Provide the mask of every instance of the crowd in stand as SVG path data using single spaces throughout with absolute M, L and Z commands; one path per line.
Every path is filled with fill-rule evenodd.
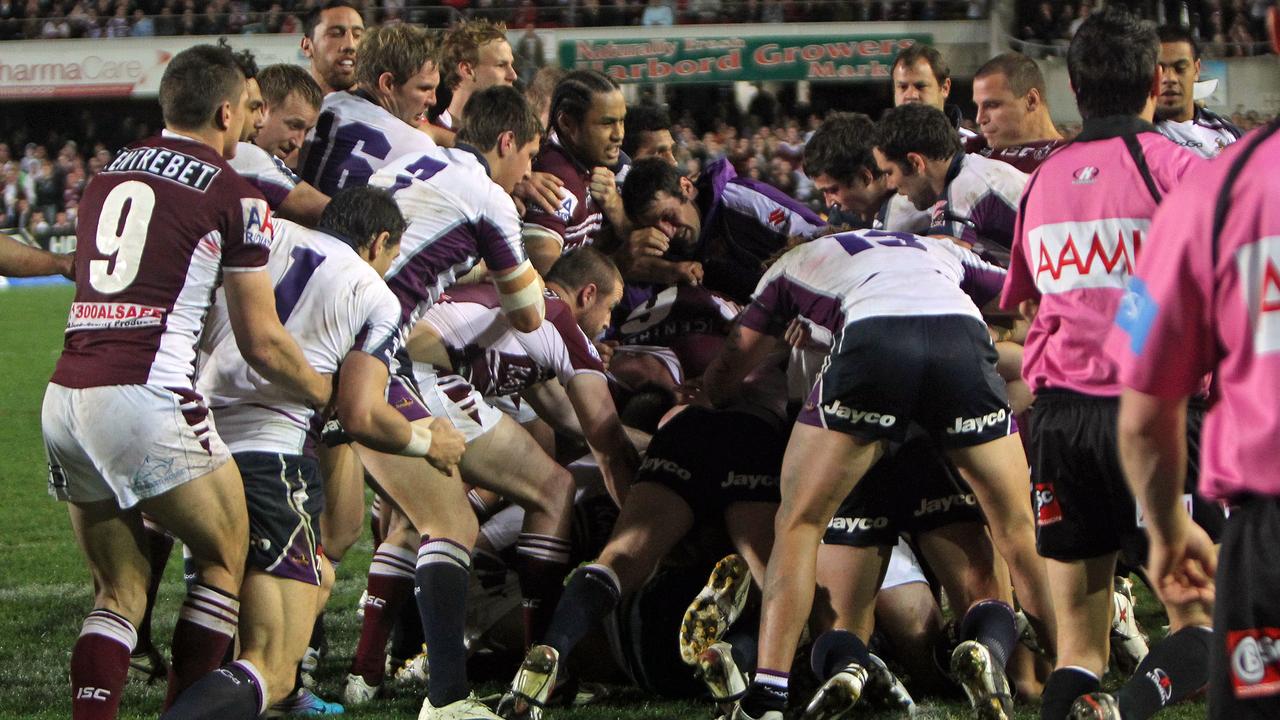
M 362 0 L 366 23 L 416 22 L 438 27 L 462 16 L 484 17 L 516 27 L 672 25 L 703 23 L 772 23 L 805 21 L 943 20 L 985 17 L 987 0 L 856 0 L 850 3 L 827 0 L 650 0 L 644 3 L 625 0 Z M 242 34 L 247 33 L 295 33 L 301 30 L 301 18 L 317 4 L 314 0 L 0 0 L 0 40 Z
M 1156 3 L 1148 9 L 1148 16 L 1160 24 L 1172 23 L 1191 28 L 1208 57 L 1240 57 L 1268 53 L 1266 22 L 1268 12 L 1275 4 L 1274 0 L 1188 0 L 1175 3 Z M 1074 0 L 1066 2 L 1050 2 L 1046 0 L 1024 0 L 1020 5 L 1020 23 L 1018 35 L 1021 40 L 1037 45 L 1063 48 L 1083 22 L 1103 4 L 1098 0 Z

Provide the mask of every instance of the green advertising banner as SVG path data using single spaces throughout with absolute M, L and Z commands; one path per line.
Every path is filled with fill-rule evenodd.
M 917 43 L 932 44 L 932 35 L 919 33 L 888 35 L 821 35 L 760 37 L 724 36 L 668 39 L 660 38 L 647 39 L 565 40 L 558 45 L 561 67 L 597 69 L 620 82 L 653 82 L 682 83 L 744 81 L 848 81 L 888 79 L 893 59 L 901 49 Z

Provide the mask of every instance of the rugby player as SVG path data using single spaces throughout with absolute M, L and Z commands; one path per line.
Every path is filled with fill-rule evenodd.
M 74 280 L 74 254 L 58 254 L 29 246 L 7 235 L 0 235 L 0 276 L 17 277 L 31 277 L 51 275 L 61 275 Z
M 365 32 L 364 22 L 357 7 L 348 0 L 327 0 L 310 10 L 304 20 L 302 29 L 301 52 L 310 62 L 309 72 L 325 94 L 348 90 L 357 82 L 356 67 L 357 50 Z
M 798 638 L 813 606 L 818 546 L 835 511 L 892 442 L 901 442 L 914 421 L 933 437 L 973 489 L 987 520 L 995 547 L 1009 563 L 1018 598 L 1041 638 L 1052 639 L 1053 617 L 1042 560 L 1035 555 L 1026 463 L 995 366 L 996 355 L 976 305 L 960 288 L 965 277 L 986 275 L 991 267 L 947 241 L 879 231 L 856 231 L 820 238 L 800 246 L 794 266 L 808 270 L 807 281 L 788 277 L 769 285 L 756 301 L 810 307 L 809 315 L 835 317 L 842 329 L 791 434 L 782 468 L 782 497 L 764 587 L 758 670 L 734 717 L 779 720 L 787 699 L 789 674 Z M 1009 690 L 1001 667 L 1015 641 L 1013 609 L 1002 602 L 986 602 L 967 609 L 976 614 L 974 638 L 957 647 L 951 662 L 975 708 L 990 718 L 1009 713 Z M 728 401 L 711 386 L 713 403 Z M 740 324 L 737 333 L 756 332 Z M 832 260 L 852 256 L 848 263 Z
M 857 217 L 861 226 L 879 230 L 908 232 L 918 234 L 927 232 L 931 214 L 915 208 L 907 198 L 895 192 L 876 163 L 872 151 L 875 141 L 876 125 L 868 116 L 858 113 L 829 113 L 804 146 L 803 167 L 828 206 Z
M 895 57 L 891 70 L 895 107 L 912 103 L 924 104 L 943 112 L 963 140 L 974 137 L 975 133 L 960 125 L 963 117 L 959 107 L 947 103 L 951 89 L 950 69 L 939 51 L 931 46 L 920 44 L 913 44 L 899 52 Z
M 526 209 L 524 220 L 523 239 L 531 261 L 540 273 L 545 273 L 564 251 L 583 245 L 600 244 L 611 250 L 614 237 L 627 237 L 630 229 L 615 182 L 615 173 L 627 162 L 621 151 L 627 107 L 618 84 L 603 74 L 593 70 L 577 70 L 569 73 L 556 85 L 550 108 L 550 128 L 534 166 L 534 171 L 555 176 L 561 183 L 551 209 L 535 203 Z
M 275 287 L 277 310 L 287 330 L 303 340 L 303 351 L 319 370 L 339 376 L 336 411 L 346 433 L 368 446 L 413 457 L 424 457 L 444 468 L 456 464 L 464 449 L 462 435 L 444 423 L 412 425 L 386 403 L 383 394 L 399 336 L 399 304 L 381 277 L 396 255 L 405 223 L 396 204 L 384 190 L 351 187 L 328 206 L 316 231 L 283 220 L 277 221 L 268 269 Z M 323 561 L 321 528 L 315 523 L 325 502 L 313 448 L 322 416 L 249 369 L 229 336 L 213 345 L 197 386 L 209 398 L 211 408 L 242 475 L 249 512 L 250 546 L 242 595 L 241 649 L 246 654 L 261 653 L 272 704 L 282 700 L 293 691 L 296 668 L 305 651 L 319 601 L 322 574 L 332 573 Z M 294 701 L 282 709 L 332 714 L 333 709 L 311 700 L 305 707 Z
M 628 108 L 622 145 L 622 152 L 631 158 L 633 162 L 652 157 L 658 157 L 675 166 L 675 142 L 671 133 L 671 122 L 667 113 L 661 109 L 650 105 L 641 105 L 633 108 Z
M 505 23 L 494 23 L 482 19 L 463 22 L 446 31 L 442 43 L 442 56 L 443 80 L 452 93 L 449 106 L 432 123 L 454 134 L 464 120 L 463 112 L 467 102 L 473 94 L 488 87 L 499 84 L 512 86 L 518 78 L 514 65 L 514 55 L 506 37 Z
M 528 173 L 541 131 L 525 99 L 514 88 L 496 86 L 476 94 L 468 104 L 469 121 L 458 134 L 458 147 L 408 154 L 371 176 L 370 185 L 391 190 L 408 223 L 399 254 L 385 277 L 400 304 L 400 332 L 404 338 L 419 318 L 456 279 L 484 260 L 501 296 L 500 304 L 512 327 L 526 333 L 540 326 L 545 312 L 541 281 L 524 254 L 511 188 Z M 396 614 L 384 601 L 404 594 L 408 586 L 414 589 L 432 659 L 431 681 L 421 717 L 445 717 L 457 712 L 492 717 L 468 692 L 463 641 L 467 580 L 477 524 L 459 477 L 445 477 L 427 463 L 380 452 L 358 444 L 355 448 L 381 494 L 405 515 L 420 538 L 417 556 L 389 538 L 377 549 L 371 567 L 364 623 L 392 623 Z M 410 422 L 432 417 L 413 380 L 408 356 L 397 359 L 387 397 Z M 373 697 L 382 667 L 360 667 L 350 674 L 344 698 Z M 554 535 L 533 522 L 559 523 L 558 517 L 533 515 L 526 528 L 541 535 Z
M 1052 151 L 1066 143 L 1051 119 L 1046 98 L 1046 86 L 1042 73 L 1034 60 L 1019 53 L 1010 52 L 996 56 L 985 63 L 975 72 L 973 98 L 978 109 L 977 120 L 981 135 L 965 139 L 964 150 L 1008 163 L 1026 173 L 1033 171 Z
M 1198 169 L 1200 158 L 1158 134 L 1150 123 L 1160 89 L 1159 46 L 1154 28 L 1132 15 L 1109 8 L 1088 18 L 1072 39 L 1067 64 L 1084 128 L 1072 143 L 1041 163 L 1021 200 L 1017 238 L 1001 303 L 1007 309 L 1018 307 L 1029 321 L 1022 375 L 1037 399 L 1032 411 L 1030 448 L 1037 515 L 1037 547 L 1047 564 L 1058 621 L 1057 664 L 1044 689 L 1041 718 L 1063 720 L 1078 696 L 1097 690 L 1107 664 L 1116 561 L 1122 554 L 1133 565 L 1144 562 L 1144 539 L 1132 496 L 1125 485 L 1116 449 L 1117 398 L 1121 392 L 1117 363 L 1104 352 L 1103 344 L 1137 260 L 1164 252 L 1159 238 L 1148 237 L 1151 216 L 1169 191 Z M 1171 615 L 1171 635 L 1151 649 L 1118 699 L 1125 718 L 1146 718 L 1165 705 L 1199 690 L 1208 678 L 1210 609 Z M 1223 522 L 1222 510 L 1207 502 L 1196 502 L 1194 516 L 1216 532 Z M 1199 433 L 1200 412 L 1187 415 L 1192 437 Z
M 437 144 L 418 128 L 422 117 L 435 102 L 440 77 L 438 45 L 431 33 L 413 25 L 399 24 L 371 29 L 363 36 L 356 72 L 356 84 L 353 90 L 331 93 L 325 97 L 316 127 L 303 150 L 301 177 L 323 193 L 330 196 L 345 187 L 365 184 L 376 171 L 406 154 L 432 151 Z
M 1161 82 L 1155 115 L 1157 130 L 1176 143 L 1185 147 L 1205 158 L 1215 158 L 1222 149 L 1239 139 L 1244 133 L 1227 119 L 1208 110 L 1195 101 L 1194 88 L 1200 76 L 1201 54 L 1199 43 L 1190 30 L 1173 25 L 1159 27 Z
M 1276 463 L 1276 349 L 1280 347 L 1275 299 L 1280 258 L 1275 239 L 1280 231 L 1274 211 L 1280 164 L 1279 123 L 1273 122 L 1237 143 L 1166 197 L 1151 225 L 1152 248 L 1145 250 L 1117 316 L 1108 347 L 1120 364 L 1119 454 L 1125 474 L 1145 518 L 1150 541 L 1149 578 L 1175 623 L 1213 604 L 1213 636 L 1207 645 L 1210 668 L 1207 717 L 1217 720 L 1252 720 L 1277 716 L 1280 706 L 1273 677 L 1277 666 L 1271 629 L 1280 626 L 1276 597 L 1276 497 L 1280 484 Z M 1186 418 L 1208 372 L 1214 375 L 1214 401 L 1205 416 L 1200 456 L 1200 487 L 1205 496 L 1232 503 L 1219 550 L 1184 508 L 1184 468 L 1190 464 Z M 1215 599 L 1215 570 L 1223 595 Z M 1095 697 L 1090 705 L 1103 705 L 1106 699 Z M 1115 712 L 1084 717 L 1119 717 Z
M 236 154 L 229 162 L 235 170 L 267 198 L 272 210 L 284 218 L 309 227 L 316 224 L 329 198 L 307 183 L 300 181 L 268 147 L 258 143 L 258 137 L 266 123 L 268 111 L 257 76 L 258 70 L 252 54 L 246 50 L 236 54 L 247 80 L 249 99 L 247 109 L 250 115 L 246 122 Z M 304 73 L 300 79 L 315 85 Z
M 966 155 L 958 138 L 942 112 L 923 104 L 914 103 L 889 109 L 879 123 L 874 154 L 878 166 L 898 193 L 907 197 L 916 209 L 931 211 L 931 231 L 955 237 L 970 246 L 983 258 L 1005 265 L 1012 238 L 1018 200 L 1027 180 L 1027 175 L 1008 164 L 977 155 Z
M 254 142 L 284 163 L 291 170 L 298 167 L 298 156 L 308 133 L 315 127 L 323 97 L 322 89 L 305 70 L 296 65 L 281 63 L 262 68 L 256 76 L 264 103 L 264 122 Z
M 168 717 L 185 718 L 209 711 L 223 717 L 255 718 L 265 709 L 264 656 L 248 652 L 219 671 L 235 631 L 249 533 L 241 478 L 192 383 L 204 317 L 219 279 L 226 289 L 230 326 L 241 351 L 255 371 L 317 408 L 329 402 L 330 382 L 313 369 L 278 319 L 266 266 L 272 231 L 270 211 L 261 195 L 230 169 L 223 158 L 233 156 L 245 121 L 246 81 L 229 48 L 199 45 L 174 56 L 161 79 L 160 100 L 166 130 L 118 154 L 86 188 L 78 225 L 77 286 L 64 347 L 45 398 L 42 416 L 52 492 L 69 503 L 72 526 L 94 577 L 95 604 L 71 655 L 74 718 L 113 718 L 116 714 L 149 583 L 149 559 L 142 550 L 142 510 L 155 518 L 191 548 L 197 570 L 174 631 Z

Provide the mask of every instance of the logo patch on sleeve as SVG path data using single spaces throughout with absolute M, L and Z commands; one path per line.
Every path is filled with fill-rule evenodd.
M 1130 336 L 1130 350 L 1136 355 L 1141 355 L 1159 310 L 1158 304 L 1150 294 L 1144 282 L 1139 278 L 1131 278 L 1117 311 L 1115 322 L 1118 327 Z
M 265 200 L 254 198 L 241 198 L 244 230 L 245 234 L 244 240 L 248 244 L 271 248 L 274 229 L 269 206 Z
M 566 188 L 561 188 L 561 192 L 562 198 L 554 214 L 558 218 L 567 224 L 575 212 L 578 202 L 576 196 Z

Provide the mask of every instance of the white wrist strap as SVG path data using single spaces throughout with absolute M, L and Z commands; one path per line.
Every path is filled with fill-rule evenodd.
M 430 449 L 432 441 L 432 433 L 429 428 L 418 424 L 413 424 L 411 427 L 412 432 L 410 440 L 406 445 L 398 454 L 406 456 L 417 457 L 425 457 Z

